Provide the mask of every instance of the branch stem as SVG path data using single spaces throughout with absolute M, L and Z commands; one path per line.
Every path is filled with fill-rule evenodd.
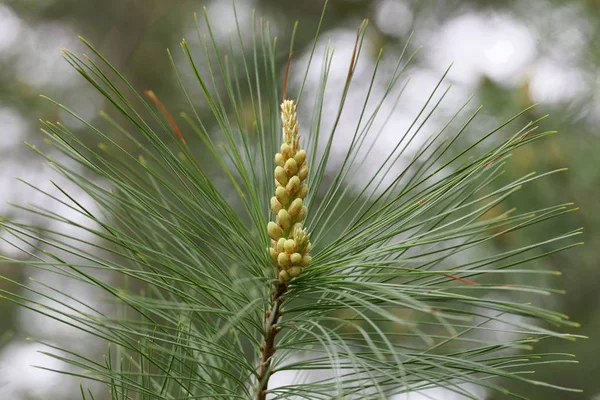
M 261 348 L 260 366 L 258 377 L 257 400 L 266 400 L 266 396 L 270 377 L 272 373 L 271 368 L 272 358 L 276 351 L 275 344 L 275 339 L 280 330 L 276 325 L 281 317 L 281 307 L 284 300 L 283 296 L 287 290 L 287 286 L 285 282 L 279 281 L 276 287 L 273 288 L 270 310 L 265 313 L 265 336 L 263 344 Z

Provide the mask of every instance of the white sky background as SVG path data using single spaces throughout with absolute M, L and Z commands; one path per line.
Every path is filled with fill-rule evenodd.
M 374 144 L 372 158 L 379 160 L 386 156 L 398 137 L 410 124 L 431 89 L 448 65 L 455 62 L 448 79 L 456 85 L 441 112 L 451 112 L 474 91 L 482 78 L 487 77 L 502 86 L 516 88 L 529 79 L 529 94 L 532 101 L 558 107 L 586 94 L 591 72 L 582 70 L 577 61 L 584 48 L 586 33 L 590 28 L 580 10 L 575 5 L 554 11 L 550 18 L 570 28 L 548 49 L 540 39 L 543 35 L 542 25 L 525 14 L 521 22 L 511 14 L 469 11 L 436 25 L 428 24 L 428 30 L 419 31 L 419 23 L 431 17 L 426 15 L 417 20 L 408 2 L 400 0 L 383 0 L 375 3 L 374 22 L 385 34 L 402 38 L 416 25 L 414 42 L 424 45 L 417 68 L 410 70 L 411 84 L 378 141 Z M 72 94 L 60 99 L 64 104 L 77 104 L 76 110 L 86 118 L 92 118 L 101 107 L 101 101 L 61 58 L 60 46 L 79 51 L 75 31 L 62 25 L 50 24 L 31 26 L 19 18 L 9 6 L 0 4 L 0 64 L 10 64 L 15 77 L 41 92 L 57 87 L 70 90 Z M 24 162 L 23 154 L 29 154 L 21 142 L 35 133 L 38 124 L 31 115 L 23 115 L 0 99 L 0 213 L 6 213 L 8 201 L 23 202 L 36 199 L 12 178 L 19 175 L 36 185 L 48 187 L 50 169 L 41 167 L 41 160 Z M 48 398 L 61 398 L 61 391 L 73 388 L 63 384 L 63 377 L 29 367 L 34 363 L 61 369 L 59 363 L 38 354 L 39 345 L 19 341 L 7 346 L 0 356 L 0 399 L 24 400 L 30 395 L 43 394 Z M 326 107 L 323 132 L 327 132 L 333 121 L 330 116 L 335 115 L 340 91 L 346 76 L 355 36 L 355 26 L 323 32 L 306 89 L 307 96 L 318 89 L 321 58 L 328 40 L 335 53 L 330 79 L 331 95 Z M 354 131 L 368 85 L 376 54 L 364 51 L 356 73 L 355 80 L 338 133 L 338 153 L 343 155 L 345 146 Z M 222 21 L 233 16 L 219 4 L 208 8 L 212 16 L 220 15 L 216 34 L 225 37 L 227 33 L 219 27 L 228 26 Z M 398 396 L 392 400 L 420 400 L 426 398 L 460 399 L 440 390 L 434 390 L 424 395 Z M 57 342 L 67 339 L 73 340 L 73 333 L 46 319 L 44 329 L 55 332 Z M 585 117 L 592 123 L 600 122 L 600 99 L 596 98 Z M 19 318 L 20 328 L 26 332 L 42 323 L 36 318 Z M 241 20 L 249 18 L 252 7 L 238 5 L 238 14 Z M 544 0 L 536 0 L 538 10 L 551 10 Z M 433 119 L 426 129 L 427 133 L 433 132 L 440 122 Z M 421 135 L 407 149 L 408 154 L 422 143 Z M 307 53 L 298 53 L 298 66 L 307 61 Z M 372 98 L 380 98 L 383 86 L 378 84 Z M 394 65 L 395 59 L 384 57 L 383 65 Z M 366 170 L 356 175 L 359 180 L 373 170 Z M 0 251 L 10 254 L 12 250 L 0 244 Z M 281 384 L 286 378 L 274 376 L 275 384 Z M 391 111 L 389 105 L 380 112 L 384 115 Z M 299 76 L 292 76 L 293 83 L 297 84 Z M 79 298 L 91 295 L 80 291 Z M 10 382 L 2 387 L 2 379 Z

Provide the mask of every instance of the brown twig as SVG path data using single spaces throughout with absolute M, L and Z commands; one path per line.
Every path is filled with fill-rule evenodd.
M 170 124 L 175 134 L 184 146 L 187 144 L 181 133 L 173 117 L 168 111 L 164 105 L 151 90 L 147 90 L 143 92 L 160 110 Z
M 261 351 L 260 363 L 259 368 L 257 393 L 256 400 L 266 400 L 266 396 L 268 387 L 269 380 L 272 374 L 271 368 L 272 358 L 276 350 L 275 343 L 275 339 L 281 328 L 276 326 L 282 314 L 281 309 L 284 300 L 283 296 L 287 290 L 287 286 L 285 282 L 280 281 L 277 286 L 273 291 L 271 305 L 271 309 L 265 313 L 265 337 Z
M 174 133 L 185 148 L 188 152 L 188 156 L 196 163 L 198 167 L 202 170 L 202 166 L 198 159 L 192 154 L 174 118 L 168 111 L 166 107 L 151 90 L 145 90 L 144 93 L 148 99 L 150 99 L 159 109 L 164 116 L 168 121 L 171 126 Z
M 444 276 L 451 279 L 456 280 L 463 283 L 471 285 L 478 285 L 478 283 L 456 276 L 447 274 L 444 274 Z
M 283 82 L 282 91 L 282 101 L 286 99 L 287 86 L 288 82 L 289 75 L 291 63 L 293 55 L 293 52 L 290 52 L 287 63 Z

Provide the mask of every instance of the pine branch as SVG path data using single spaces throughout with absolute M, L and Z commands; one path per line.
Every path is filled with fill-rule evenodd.
M 0 257 L 3 263 L 35 267 L 102 295 L 98 302 L 86 302 L 45 282 L 10 282 L 17 290 L 0 289 L 1 297 L 83 333 L 87 339 L 110 344 L 104 357 L 50 344 L 47 355 L 70 365 L 63 373 L 104 384 L 114 400 L 229 398 L 382 399 L 436 388 L 470 397 L 470 385 L 520 398 L 503 386 L 507 379 L 564 390 L 573 390 L 537 380 L 530 372 L 547 364 L 572 362 L 570 355 L 532 352 L 538 342 L 550 338 L 573 340 L 580 337 L 564 331 L 579 326 L 561 313 L 539 307 L 539 297 L 561 293 L 545 287 L 538 278 L 558 273 L 533 266 L 545 257 L 579 246 L 580 229 L 566 229 L 563 234 L 495 247 L 495 242 L 577 211 L 571 203 L 515 211 L 504 204 L 538 181 L 565 170 L 561 169 L 506 180 L 503 171 L 510 168 L 512 152 L 550 137 L 556 132 L 537 129 L 541 121 L 524 121 L 527 110 L 485 132 L 468 98 L 447 120 L 438 112 L 450 88 L 445 88 L 446 70 L 405 131 L 398 133 L 380 155 L 373 151 L 405 96 L 409 66 L 416 54 L 408 43 L 390 70 L 382 76 L 383 51 L 365 64 L 366 21 L 358 31 L 347 74 L 337 91 L 329 91 L 334 51 L 325 46 L 320 73 L 313 73 L 324 13 L 298 84 L 288 81 L 293 45 L 282 56 L 265 20 L 254 18 L 250 35 L 237 24 L 228 44 L 217 43 L 207 14 L 197 23 L 202 66 L 195 56 L 198 49 L 184 40 L 180 46 L 190 74 L 183 74 L 174 54 L 168 53 L 177 82 L 189 109 L 177 115 L 152 92 L 138 93 L 125 77 L 87 41 L 92 56 L 79 57 L 65 50 L 64 59 L 105 98 L 111 109 L 90 123 L 60 103 L 53 104 L 84 127 L 79 132 L 60 122 L 42 121 L 49 148 L 31 148 L 68 183 L 54 182 L 50 189 L 28 184 L 28 188 L 48 200 L 40 204 L 14 205 L 18 211 L 34 214 L 40 225 L 0 218 L 1 238 L 21 252 L 18 258 Z M 297 379 L 274 386 L 276 374 L 294 371 Z M 358 72 L 372 68 L 371 78 L 356 82 Z M 349 101 L 358 107 L 355 115 L 347 115 Z M 354 91 L 357 84 L 367 87 L 365 97 Z M 82 399 L 96 395 L 81 388 Z M 338 141 L 341 125 L 348 137 Z M 285 70 L 282 91 L 278 70 Z
M 265 338 L 261 349 L 261 353 L 259 365 L 259 371 L 257 380 L 258 384 L 257 389 L 257 400 L 266 400 L 268 385 L 272 373 L 271 369 L 272 359 L 276 351 L 275 343 L 276 335 L 280 332 L 281 328 L 278 324 L 282 315 L 282 307 L 285 300 L 284 296 L 287 290 L 287 284 L 283 281 L 279 281 L 273 291 L 270 308 L 265 314 Z

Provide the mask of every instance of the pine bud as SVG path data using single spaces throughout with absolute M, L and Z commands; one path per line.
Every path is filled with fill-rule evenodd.
M 302 181 L 304 181 L 308 176 L 308 167 L 305 165 L 303 165 L 299 170 L 297 174 L 298 178 Z
M 269 222 L 267 228 L 269 237 L 274 240 L 278 240 L 279 239 L 283 236 L 283 232 L 281 228 L 274 222 L 270 221 L 272 222 Z
M 288 254 L 284 252 L 278 254 L 278 262 L 279 266 L 285 269 L 290 266 L 290 259 Z
M 289 158 L 285 163 L 284 167 L 285 173 L 286 171 L 287 176 L 291 176 L 297 173 L 298 171 L 298 165 L 295 160 L 294 158 Z
M 303 251 L 306 246 L 307 246 L 309 239 L 309 235 L 302 229 L 295 231 L 295 241 L 299 250 L 299 251 Z
M 288 212 L 291 217 L 294 218 L 299 214 L 301 209 L 302 209 L 303 204 L 302 199 L 298 198 L 293 201 L 292 202 L 288 208 Z
M 296 232 L 301 231 L 303 226 L 302 223 L 298 223 L 300 222 L 296 223 L 295 223 L 290 230 L 291 237 L 295 239 L 296 239 Z
M 301 266 L 305 267 L 306 266 L 311 262 L 312 258 L 310 255 L 304 255 L 301 262 Z
M 277 262 L 279 252 L 274 248 L 272 247 L 269 248 L 271 259 L 272 257 L 273 261 Z M 297 262 L 294 263 L 297 264 Z M 296 254 L 298 254 L 297 252 Z
M 298 198 L 304 199 L 308 193 L 308 187 L 306 184 L 302 184 L 297 194 L 296 194 Z
M 297 192 L 301 184 L 301 182 L 298 176 L 292 176 L 286 186 L 286 188 L 287 192 L 291 195 Z
M 289 200 L 289 196 L 287 190 L 283 187 L 277 187 L 275 193 L 275 195 L 278 201 L 284 206 L 288 204 Z
M 277 153 L 274 159 L 276 167 L 277 166 L 283 167 L 285 163 L 285 160 L 282 154 L 281 153 Z
M 284 251 L 284 245 L 286 240 L 285 238 L 281 238 L 277 241 L 276 248 L 277 252 L 280 253 Z
M 308 236 L 306 232 L 302 229 L 301 229 L 295 232 L 295 239 L 298 243 L 299 245 L 303 245 L 306 240 L 307 236 Z
M 302 261 L 303 256 L 299 253 L 294 253 L 290 256 L 290 260 L 293 265 L 299 265 Z
M 304 150 L 299 150 L 294 157 L 295 160 L 298 166 L 301 166 L 304 162 L 306 159 L 306 151 Z
M 287 182 L 288 184 L 288 176 L 285 171 L 283 167 L 277 166 L 275 169 L 275 179 L 282 185 L 286 185 Z
M 297 247 L 296 244 L 295 240 L 291 239 L 287 239 L 284 244 L 284 249 L 286 253 L 291 254 L 295 252 Z
M 279 273 L 279 278 L 284 282 L 289 280 L 290 278 L 290 276 L 288 272 L 284 270 L 281 270 Z
M 302 183 L 309 177 L 306 151 L 300 148 L 300 137 L 298 133 L 298 125 L 295 101 L 285 99 L 281 106 L 281 115 L 283 138 L 284 142 L 281 146 L 280 152 L 275 155 L 274 160 L 275 196 L 271 198 L 271 210 L 276 216 L 277 223 L 270 221 L 267 227 L 268 233 L 272 240 L 268 255 L 278 264 L 280 282 L 284 282 L 301 275 L 303 269 L 311 260 L 309 253 L 311 246 L 309 236 L 303 228 L 301 221 L 305 219 L 307 214 L 307 208 L 304 201 L 308 193 L 308 186 Z
M 300 267 L 297 266 L 290 268 L 288 271 L 290 277 L 296 277 L 300 275 L 302 271 L 302 270 Z
M 285 209 L 280 209 L 277 215 L 278 224 L 279 226 L 283 231 L 288 230 L 291 225 L 291 218 L 289 214 Z
M 271 200 L 271 209 L 274 214 L 276 214 L 282 209 L 282 205 L 281 204 L 277 199 L 276 197 L 272 197 Z
M 281 153 L 282 155 L 286 160 L 291 157 L 292 153 L 292 150 L 290 145 L 286 143 L 283 143 L 281 146 Z
M 296 218 L 297 221 L 303 221 L 307 214 L 307 210 L 306 206 L 303 206 L 300 211 L 297 217 Z

